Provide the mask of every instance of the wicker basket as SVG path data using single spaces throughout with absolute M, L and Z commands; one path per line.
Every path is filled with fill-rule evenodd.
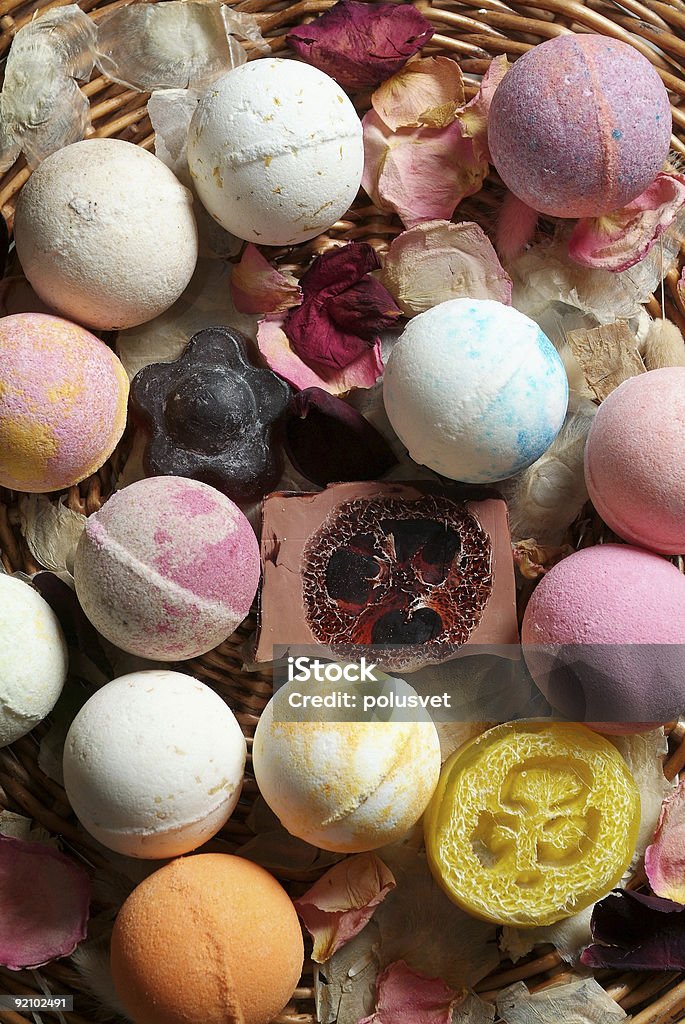
M 467 94 L 472 95 L 492 56 L 506 53 L 513 60 L 539 42 L 564 33 L 591 31 L 627 41 L 650 59 L 671 92 L 674 128 L 672 150 L 685 158 L 685 2 L 681 0 L 554 0 L 529 0 L 524 4 L 493 0 L 416 0 L 415 5 L 433 24 L 436 32 L 423 54 L 446 54 L 458 60 L 467 78 Z M 0 805 L 29 816 L 60 838 L 64 847 L 93 869 L 104 866 L 102 855 L 76 823 L 62 788 L 41 771 L 36 760 L 45 723 L 28 736 L 0 752 Z M 235 712 L 250 745 L 257 719 L 272 693 L 268 674 L 242 674 L 239 647 L 250 628 L 249 622 L 219 648 L 183 667 L 215 688 Z M 685 1024 L 685 976 L 674 972 L 633 972 L 619 976 L 602 970 L 596 976 L 607 991 L 632 1017 L 633 1024 Z M 152 151 L 154 138 L 146 108 L 147 96 L 112 83 L 99 74 L 81 89 L 90 100 L 94 136 L 122 138 Z M 403 229 L 399 221 L 378 211 L 363 197 L 324 235 L 292 250 L 273 253 L 282 266 L 301 271 L 315 254 L 342 240 L 366 240 L 381 250 Z M 256 15 L 274 53 L 287 54 L 285 35 L 290 28 L 331 8 L 335 0 L 244 0 L 233 7 Z M 491 1000 L 500 989 L 522 979 L 535 990 L 563 977 L 568 971 L 555 950 L 542 948 L 513 965 L 507 960 L 476 987 L 483 998 Z M 6 570 L 38 571 L 17 528 L 16 494 L 0 490 L 0 556 Z M 78 1012 L 65 1014 L 75 1024 L 98 1019 L 98 1006 L 68 958 L 41 969 L 54 992 L 75 995 Z M 121 448 L 101 471 L 68 492 L 67 501 L 72 508 L 89 514 L 97 510 L 110 492 L 122 460 Z M 58 6 L 70 0 L 0 0 L 0 54 L 6 54 L 15 32 L 38 10 Z M 219 836 L 223 851 L 237 849 L 251 833 L 244 821 L 257 792 L 249 761 L 246 781 L 238 808 Z M 459 206 L 458 219 L 476 219 L 487 230 L 491 228 L 503 189 L 494 173 L 482 191 Z M 312 964 L 307 962 L 301 983 L 287 1009 L 276 1019 L 281 1024 L 314 1024 Z M 0 208 L 11 225 L 16 197 L 30 174 L 22 158 L 0 181 Z M 589 508 L 570 529 L 569 542 L 577 548 L 602 540 L 607 532 Z M 12 972 L 0 968 L 0 993 L 41 995 L 33 972 Z M 670 753 L 664 770 L 671 779 L 685 766 L 685 724 L 670 727 Z M 685 308 L 675 288 L 678 272 L 673 270 L 666 281 L 664 314 L 685 328 Z M 80 5 L 94 20 L 129 0 L 80 0 Z M 300 894 L 313 879 L 281 879 L 294 895 Z M 0 1022 L 25 1024 L 33 1018 L 0 1010 Z M 654 296 L 646 306 L 653 317 L 662 315 L 661 304 Z M 368 98 L 360 97 L 359 110 L 368 109 Z M 639 871 L 632 884 L 639 885 L 645 878 Z

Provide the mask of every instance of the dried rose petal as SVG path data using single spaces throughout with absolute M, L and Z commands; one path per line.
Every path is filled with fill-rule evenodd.
M 396 212 L 408 228 L 427 220 L 449 220 L 462 199 L 478 191 L 488 172 L 488 162 L 477 157 L 471 140 L 463 137 L 459 120 L 441 129 L 422 127 L 401 129 L 393 133 L 372 109 L 363 119 L 365 157 L 362 186 L 379 209 Z
M 383 372 L 380 341 L 376 342 L 372 348 L 367 348 L 364 353 L 340 371 L 327 375 L 325 379 L 305 364 L 293 350 L 289 340 L 283 329 L 283 319 L 277 315 L 271 318 L 267 317 L 259 322 L 257 332 L 257 341 L 258 347 L 268 366 L 292 385 L 299 390 L 315 387 L 320 388 L 334 395 L 342 394 L 356 388 L 371 388 Z
M 282 312 L 302 302 L 302 291 L 294 279 L 279 272 L 260 252 L 253 244 L 249 243 L 246 247 L 239 262 L 232 270 L 230 285 L 233 302 L 238 312 L 249 314 L 262 314 Z
M 342 0 L 313 22 L 293 29 L 287 36 L 287 42 L 299 57 L 330 75 L 343 87 L 350 90 L 374 88 L 404 65 L 433 36 L 433 27 L 411 4 L 370 4 L 347 0 Z
M 376 89 L 372 96 L 373 108 L 385 124 L 393 130 L 403 127 L 415 127 L 421 125 L 438 128 L 446 127 L 455 120 L 457 108 L 464 102 L 463 76 L 459 65 L 452 59 L 445 57 L 429 57 L 411 62 Z
M 580 219 L 573 230 L 569 240 L 569 255 L 575 262 L 584 266 L 616 272 L 626 270 L 642 260 L 649 252 L 657 239 L 673 222 L 685 203 L 685 174 L 660 173 L 643 193 L 622 209 L 602 217 Z
M 685 970 L 685 915 L 683 906 L 672 901 L 627 890 L 617 890 L 595 904 L 591 921 L 594 944 L 587 947 L 581 955 L 581 963 L 594 968 L 614 967 L 624 970 Z
M 534 239 L 539 216 L 538 212 L 526 204 L 511 192 L 507 192 L 499 211 L 497 219 L 495 243 L 497 251 L 502 259 L 507 263 L 515 260 Z
M 676 286 L 678 295 L 682 303 L 685 304 L 685 266 L 682 271 L 679 279 Z
M 378 282 L 366 277 L 369 272 L 380 267 L 380 261 L 374 249 L 366 243 L 352 243 L 318 256 L 300 282 L 304 297 L 302 305 L 288 315 L 284 327 L 293 348 L 300 358 L 326 376 L 331 372 L 336 373 L 363 355 L 376 344 L 378 333 L 393 326 L 401 314 L 387 290 Z
M 293 903 L 314 941 L 312 958 L 319 963 L 325 962 L 342 946 L 360 932 L 372 916 L 375 908 L 396 885 L 394 877 L 385 864 L 374 853 L 365 853 L 345 859 L 331 868 L 299 899 Z
M 377 1000 L 375 1014 L 364 1019 L 358 1024 L 405 1024 L 409 1021 L 413 1024 L 451 1024 L 454 1009 L 464 1000 L 466 992 L 453 990 L 439 978 L 430 978 L 410 968 L 401 960 L 389 965 L 377 978 Z
M 291 415 L 286 424 L 285 435 L 285 450 L 292 464 L 305 478 L 322 487 L 334 482 L 377 480 L 397 463 L 388 443 L 363 415 L 346 403 L 318 387 L 311 387 L 297 394 L 291 402 Z
M 73 861 L 50 846 L 0 835 L 0 963 L 12 970 L 39 967 L 57 958 L 69 955 L 85 936 L 90 904 L 90 883 L 86 871 Z
M 654 894 L 685 905 L 685 779 L 683 779 L 675 790 L 664 799 L 653 840 L 645 853 L 645 870 Z
M 487 137 L 489 109 L 494 93 L 510 66 L 507 57 L 503 54 L 492 59 L 487 71 L 483 77 L 477 94 L 462 110 L 457 112 L 457 116 L 461 123 L 464 137 L 472 139 L 477 158 L 490 162 L 490 156 Z
M 477 224 L 470 222 L 452 223 L 445 220 L 435 220 L 415 226 L 393 239 L 386 257 L 381 277 L 382 282 L 394 298 L 405 315 L 412 316 L 450 299 L 464 297 L 479 299 L 493 299 L 504 304 L 511 304 L 512 284 L 510 277 L 503 269 L 492 245 L 483 231 Z

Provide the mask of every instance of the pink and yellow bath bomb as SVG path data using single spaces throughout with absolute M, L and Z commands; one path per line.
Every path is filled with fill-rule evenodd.
M 672 120 L 668 94 L 653 65 L 632 46 L 608 37 L 591 34 L 568 34 L 543 42 L 517 60 L 496 89 L 489 112 L 488 141 L 493 162 L 504 183 L 519 199 L 543 214 L 570 218 L 599 216 L 627 205 L 648 187 L 662 167 L 669 150 Z
M 0 318 L 0 485 L 15 490 L 40 493 L 63 489 L 78 483 L 100 468 L 112 453 L 124 430 L 129 386 L 126 372 L 115 354 L 99 339 L 80 326 L 51 315 L 25 312 Z
M 665 554 L 685 553 L 685 460 L 683 456 L 683 439 L 685 435 L 685 367 L 666 367 L 627 379 L 601 403 L 590 431 L 585 452 L 585 477 L 591 500 L 602 518 L 614 532 L 627 541 Z
M 234 503 L 207 484 L 179 477 L 155 477 L 135 483 L 114 494 L 88 521 L 77 550 L 74 573 L 76 592 L 84 612 L 98 631 L 117 646 L 130 653 L 160 661 L 176 661 L 196 657 L 212 649 L 233 633 L 248 613 L 258 585 L 260 570 L 259 546 L 249 521 Z
M 632 732 L 679 717 L 685 709 L 685 578 L 672 563 L 650 552 L 621 544 L 604 544 L 581 549 L 555 565 L 538 584 L 527 606 L 522 627 L 523 653 L 531 675 L 554 709 L 566 717 L 612 733 Z

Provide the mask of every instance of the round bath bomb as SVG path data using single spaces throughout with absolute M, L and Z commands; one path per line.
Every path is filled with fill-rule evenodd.
M 303 963 L 302 934 L 293 904 L 280 884 L 261 867 L 245 859 L 225 854 L 201 854 L 173 861 L 145 879 L 129 896 L 117 916 L 112 935 L 111 962 L 113 981 L 124 1006 L 137 1024 L 267 1024 L 285 1007 L 299 980 Z
M 310 65 L 293 60 L 270 58 L 250 62 L 231 70 L 211 85 L 200 101 L 191 123 L 188 141 L 188 159 L 197 194 L 212 217 L 234 235 L 262 245 L 290 245 L 312 238 L 331 226 L 349 208 L 360 186 L 363 164 L 362 127 L 352 104 L 342 89 L 328 75 Z
M 650 552 L 624 545 L 606 544 L 583 549 L 557 563 L 540 582 L 529 601 L 522 626 L 522 640 L 525 659 L 531 675 L 552 706 L 569 719 L 583 721 L 608 733 L 632 732 L 679 717 L 685 708 L 685 577 L 668 561 Z
M 246 741 L 232 712 L 212 689 L 187 675 L 166 670 L 152 670 L 123 675 L 104 686 L 87 701 L 71 724 L 65 743 L 63 763 L 65 789 L 73 809 L 85 829 L 107 847 L 125 855 L 151 859 L 173 857 L 193 850 L 214 835 L 229 818 L 239 799 L 246 757 Z
M 192 194 L 157 157 L 128 142 L 111 139 L 89 139 L 69 145 L 48 156 L 35 170 L 20 194 L 14 225 L 17 252 L 26 276 L 40 298 L 52 309 L 87 326 L 109 330 L 131 327 L 149 321 L 169 308 L 185 289 L 194 271 L 198 253 L 197 231 L 192 210 Z
M 348 853 L 373 850 L 400 838 L 419 820 L 432 795 L 440 774 L 440 749 L 436 726 L 429 720 L 403 721 L 330 721 L 325 710 L 315 710 L 302 720 L 294 721 L 289 701 L 298 699 L 304 684 L 293 681 L 280 688 L 262 713 L 255 733 L 252 754 L 256 781 L 267 804 L 291 834 L 325 850 Z M 303 687 L 308 697 L 331 698 L 341 684 L 309 681 Z M 394 690 L 416 698 L 416 692 L 404 680 L 394 680 Z M 351 711 L 353 720 L 361 712 Z
M 124 431 L 129 387 L 128 377 L 120 361 L 104 343 L 81 327 L 54 316 L 37 313 L 23 313 L 0 318 L 0 486 L 22 491 L 47 492 L 70 487 L 92 474 L 108 459 Z
M 590 34 L 568 34 L 551 39 L 531 49 L 514 63 L 495 91 L 488 118 L 488 143 L 494 164 L 504 183 L 519 199 L 544 214 L 570 218 L 598 216 L 620 208 L 644 192 L 661 169 L 669 150 L 672 120 L 668 94 L 652 64 L 630 45 L 604 36 Z
M 123 650 L 152 660 L 175 661 L 196 657 L 212 649 L 232 634 L 248 613 L 259 583 L 260 563 L 258 543 L 248 519 L 232 501 L 208 485 L 181 477 L 157 477 L 139 481 L 112 495 L 100 511 L 89 518 L 77 549 L 74 572 L 76 592 L 83 610 L 98 631 Z
M 628 542 L 667 554 L 685 553 L 685 461 L 683 457 L 683 438 L 685 434 L 685 367 L 669 367 L 652 371 L 627 379 L 601 403 L 591 428 L 585 451 L 585 477 L 590 497 L 596 509 L 612 530 Z
M 383 379 L 383 397 L 389 421 L 415 461 L 446 477 L 464 482 L 485 483 L 503 480 L 530 465 L 549 447 L 564 422 L 569 389 L 563 364 L 552 344 L 532 320 L 511 307 L 491 300 L 456 299 L 444 302 L 413 318 L 392 350 Z
M 59 697 L 66 679 L 68 663 L 66 645 L 57 617 L 42 596 L 31 586 L 12 576 L 0 574 L 0 747 L 4 747 L 26 734 L 49 714 Z

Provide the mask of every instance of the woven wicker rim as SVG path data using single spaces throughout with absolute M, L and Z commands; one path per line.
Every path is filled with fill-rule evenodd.
M 681 0 L 587 0 L 528 0 L 525 5 L 497 0 L 416 0 L 413 5 L 431 21 L 436 33 L 422 55 L 441 54 L 457 59 L 466 77 L 466 93 L 472 96 L 492 57 L 503 53 L 513 60 L 541 41 L 570 32 L 598 32 L 630 43 L 652 62 L 671 94 L 674 130 L 671 147 L 676 159 L 685 158 L 685 2 Z M 61 839 L 64 847 L 93 869 L 105 864 L 97 848 L 77 825 L 62 788 L 43 773 L 36 763 L 40 741 L 47 723 L 0 753 L 0 806 L 28 815 Z M 184 664 L 183 668 L 213 686 L 235 712 L 250 746 L 254 728 L 272 690 L 268 674 L 243 674 L 239 647 L 253 624 L 250 620 L 230 639 L 206 656 Z M 632 972 L 618 976 L 616 972 L 598 971 L 596 978 L 637 1024 L 685 1024 L 685 975 L 675 972 Z M 154 137 L 146 108 L 148 96 L 115 84 L 97 73 L 81 90 L 90 102 L 94 137 L 118 137 L 153 151 Z M 268 252 L 282 267 L 300 273 L 315 255 L 343 241 L 364 239 L 382 251 L 403 228 L 398 220 L 377 210 L 362 194 L 350 211 L 325 234 L 295 249 Z M 335 0 L 301 0 L 295 4 L 277 0 L 245 0 L 230 6 L 256 15 L 274 53 L 287 54 L 286 34 L 292 26 L 310 20 L 334 5 Z M 555 949 L 542 947 L 514 965 L 506 961 L 475 988 L 482 998 L 493 999 L 500 989 L 522 979 L 535 990 L 572 975 Z M 6 570 L 33 573 L 39 569 L 19 532 L 16 493 L 0 490 L 0 557 Z M 88 515 L 98 510 L 110 492 L 125 455 L 126 439 L 109 462 L 94 476 L 66 492 L 69 506 Z M 95 1017 L 97 1006 L 68 958 L 41 969 L 54 992 L 76 995 L 76 1006 L 87 1011 L 66 1014 L 72 1024 L 84 1024 Z M 6 53 L 17 30 L 38 11 L 65 5 L 69 0 L 26 2 L 22 0 L 0 0 L 0 56 Z M 502 192 L 501 184 L 493 172 L 482 191 L 459 206 L 455 219 L 475 219 L 487 230 L 492 228 Z M 251 834 L 244 821 L 257 791 L 248 754 L 248 773 L 239 807 L 219 835 L 222 851 L 237 849 Z M 306 961 L 303 977 L 290 1005 L 276 1018 L 277 1024 L 314 1024 L 312 963 Z M 656 296 L 645 306 L 652 317 L 666 315 L 685 330 L 685 306 L 676 288 L 680 267 L 670 272 L 665 282 L 664 309 Z M 0 180 L 0 209 L 11 227 L 17 195 L 31 173 L 22 157 Z M 610 539 L 610 534 L 589 507 L 571 528 L 568 540 L 576 548 Z M 671 723 L 665 775 L 672 780 L 685 766 L 685 724 Z M 32 972 L 13 972 L 0 968 L 0 994 L 42 995 Z M 80 6 L 96 21 L 105 13 L 126 4 L 129 0 L 81 0 Z M 313 877 L 282 880 L 295 896 L 311 883 Z M 26 1024 L 31 1018 L 15 1012 L 0 1011 L 0 1022 Z M 359 111 L 368 110 L 369 96 L 355 96 Z M 639 886 L 645 878 L 639 869 L 630 886 Z M 542 220 L 540 232 L 550 232 L 551 226 Z

